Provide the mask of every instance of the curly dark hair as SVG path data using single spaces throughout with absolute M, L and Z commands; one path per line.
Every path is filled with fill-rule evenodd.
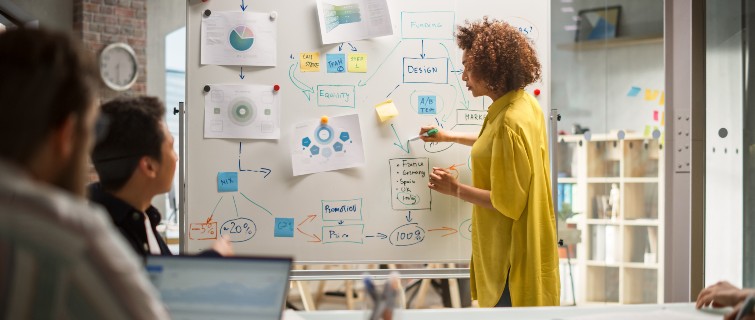
M 490 90 L 504 93 L 522 88 L 540 79 L 541 75 L 541 66 L 533 47 L 525 36 L 514 27 L 505 22 L 486 17 L 474 22 L 465 21 L 465 25 L 458 26 L 457 43 L 460 48 L 466 51 L 468 56 L 464 67 L 477 78 L 486 82 Z

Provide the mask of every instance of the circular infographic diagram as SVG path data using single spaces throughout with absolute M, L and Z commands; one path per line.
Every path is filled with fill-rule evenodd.
M 236 99 L 230 104 L 228 109 L 229 115 L 230 120 L 237 125 L 241 126 L 245 126 L 250 124 L 253 122 L 256 115 L 256 108 L 253 102 L 247 99 Z
M 241 25 L 231 30 L 229 37 L 229 43 L 235 50 L 240 51 L 244 51 L 249 50 L 252 46 L 254 42 L 254 35 L 251 29 L 247 26 Z

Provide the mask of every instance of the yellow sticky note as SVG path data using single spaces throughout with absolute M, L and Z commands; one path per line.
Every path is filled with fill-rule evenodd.
M 300 68 L 301 72 L 320 72 L 320 59 L 319 52 L 304 52 L 300 54 Z
M 381 122 L 384 122 L 398 115 L 398 111 L 393 101 L 389 99 L 375 106 L 375 108 Z
M 659 96 L 661 91 L 657 90 L 646 89 L 645 92 L 645 98 L 643 98 L 647 101 L 652 101 L 656 100 Z
M 348 54 L 348 59 L 347 68 L 348 72 L 357 73 L 367 73 L 367 54 L 363 53 L 354 53 L 352 54 Z
M 650 137 L 651 135 L 651 127 L 648 125 L 646 125 L 644 130 L 643 137 Z

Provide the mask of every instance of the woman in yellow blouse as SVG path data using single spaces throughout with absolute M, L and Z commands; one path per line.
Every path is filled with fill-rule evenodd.
M 429 189 L 473 203 L 472 224 L 472 254 L 470 271 L 472 299 L 476 299 L 481 307 L 508 306 L 547 306 L 560 305 L 560 287 L 555 219 L 550 189 L 549 156 L 544 115 L 536 99 L 525 92 L 524 87 L 540 79 L 541 67 L 533 48 L 523 34 L 507 23 L 486 18 L 460 26 L 457 35 L 457 43 L 464 52 L 462 62 L 464 66 L 462 77 L 474 97 L 489 96 L 494 102 L 490 105 L 480 133 L 476 134 L 440 130 L 434 135 L 421 138 L 426 142 L 453 142 L 471 146 L 472 185 L 461 184 L 447 169 L 433 168 L 428 185 Z M 420 134 L 427 132 L 435 126 L 421 127 Z

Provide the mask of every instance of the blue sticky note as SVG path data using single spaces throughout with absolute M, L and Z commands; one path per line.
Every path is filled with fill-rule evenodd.
M 641 88 L 632 86 L 627 95 L 630 97 L 634 97 L 638 96 L 641 91 Z
M 437 100 L 436 96 L 424 95 L 420 95 L 422 96 L 418 96 L 418 114 L 437 114 Z
M 275 218 L 274 237 L 294 237 L 294 218 Z
M 218 192 L 234 192 L 238 191 L 238 172 L 218 172 L 218 182 L 217 180 L 218 187 Z
M 346 63 L 345 54 L 326 54 L 327 68 L 327 73 L 346 73 Z

